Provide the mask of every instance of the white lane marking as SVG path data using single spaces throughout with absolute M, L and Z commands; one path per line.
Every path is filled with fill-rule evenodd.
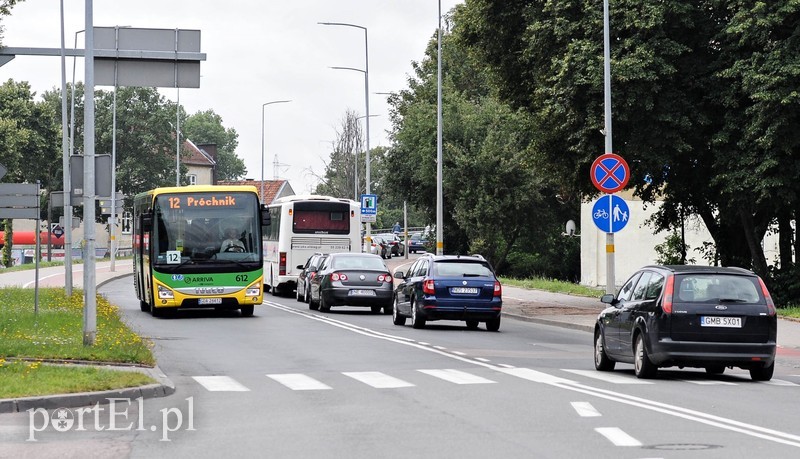
M 625 394 L 580 384 L 566 379 L 529 369 L 521 368 L 510 368 L 482 362 L 434 349 L 409 338 L 383 333 L 320 315 L 307 313 L 291 307 L 265 301 L 265 305 L 309 319 L 318 321 L 366 336 L 412 347 L 462 362 L 482 367 L 537 382 L 548 384 L 565 390 L 569 390 L 604 399 L 704 424 L 773 442 L 800 448 L 800 436 L 706 413 L 647 399 L 635 397 Z
M 604 372 L 588 370 L 562 369 L 563 371 L 615 384 L 654 384 L 653 382 L 641 380 L 631 376 L 610 372 Z
M 474 359 L 482 362 L 489 362 L 492 360 L 488 359 L 482 358 L 477 357 Z
M 457 351 L 453 351 L 454 354 L 462 356 L 466 356 L 467 354 L 463 352 Z
M 435 348 L 441 350 L 445 350 L 448 348 L 441 346 L 432 346 Z
M 416 370 L 422 373 L 432 376 L 457 384 L 482 384 L 495 383 L 497 382 L 485 378 L 461 371 L 453 369 L 443 369 L 441 370 Z
M 618 428 L 614 427 L 608 427 L 606 428 L 595 428 L 594 430 L 601 434 L 609 440 L 616 446 L 642 446 L 642 443 L 637 440 Z
M 333 388 L 323 383 L 303 374 L 267 374 L 266 376 L 287 387 L 293 390 L 299 391 L 310 390 L 329 390 Z
M 762 381 L 761 383 L 770 385 L 779 386 L 797 386 L 799 385 L 790 381 L 789 381 L 777 379 L 772 379 L 769 381 Z
M 414 387 L 414 384 L 393 377 L 380 372 L 344 372 L 343 374 L 373 387 L 381 389 L 384 388 L 393 388 Z
M 597 417 L 602 416 L 600 412 L 593 407 L 589 402 L 571 402 L 572 407 L 573 407 L 580 417 Z
M 504 368 L 515 368 L 515 366 L 508 364 L 500 364 L 497 366 Z M 479 360 L 481 359 L 477 359 L 475 360 Z
M 739 385 L 736 383 L 728 381 L 714 380 L 697 380 L 679 379 L 675 379 L 675 381 L 678 381 L 690 383 L 698 385 Z
M 227 376 L 193 376 L 192 378 L 209 391 L 226 391 L 230 392 L 235 391 L 249 391 L 249 389 L 232 378 Z

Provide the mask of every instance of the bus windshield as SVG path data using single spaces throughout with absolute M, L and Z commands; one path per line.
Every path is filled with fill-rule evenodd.
M 260 239 L 260 224 L 257 197 L 254 193 L 230 192 L 195 192 L 187 193 L 161 194 L 157 196 L 153 205 L 153 220 L 154 264 L 178 264 L 201 261 L 227 263 L 256 262 L 262 260 L 262 251 Z

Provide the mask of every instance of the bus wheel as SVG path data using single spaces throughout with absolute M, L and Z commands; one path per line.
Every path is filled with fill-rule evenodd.
M 153 317 L 163 317 L 165 313 L 165 311 L 152 305 L 150 305 L 150 312 Z
M 253 316 L 254 310 L 254 306 L 252 305 L 245 305 L 247 306 L 242 306 L 240 309 L 241 316 L 244 317 L 249 317 Z
M 142 312 L 149 312 L 149 310 L 150 306 L 145 302 L 144 301 L 140 301 L 140 308 Z

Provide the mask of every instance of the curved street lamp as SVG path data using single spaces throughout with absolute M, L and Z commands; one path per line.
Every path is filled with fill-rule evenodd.
M 264 135 L 265 113 L 265 107 L 269 105 L 281 103 L 287 103 L 292 101 L 290 100 L 275 100 L 268 102 L 262 104 L 262 118 L 261 123 L 262 137 L 261 160 L 261 175 L 260 194 L 260 198 L 263 204 L 264 202 L 264 175 L 265 141 Z
M 370 182 L 370 131 L 369 120 L 370 116 L 369 105 L 369 85 L 368 44 L 368 33 L 366 27 L 350 23 L 328 22 L 319 22 L 320 25 L 333 26 L 342 26 L 356 28 L 363 30 L 365 38 L 365 66 L 364 70 L 347 67 L 331 67 L 337 69 L 355 70 L 364 73 L 365 81 L 365 101 L 366 107 L 365 111 L 366 117 L 366 155 L 365 159 L 366 163 L 366 194 L 370 194 L 371 189 Z M 371 232 L 371 224 L 367 221 L 366 230 L 367 239 Z

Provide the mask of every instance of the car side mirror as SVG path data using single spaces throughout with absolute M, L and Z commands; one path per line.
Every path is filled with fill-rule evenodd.
M 303 265 L 297 265 L 297 267 L 296 268 L 300 270 L 302 270 L 306 267 Z
M 404 273 L 403 271 L 395 271 L 393 277 L 399 279 L 403 279 L 405 278 Z
M 617 302 L 614 295 L 609 293 L 601 296 L 600 301 L 607 304 L 613 305 Z

